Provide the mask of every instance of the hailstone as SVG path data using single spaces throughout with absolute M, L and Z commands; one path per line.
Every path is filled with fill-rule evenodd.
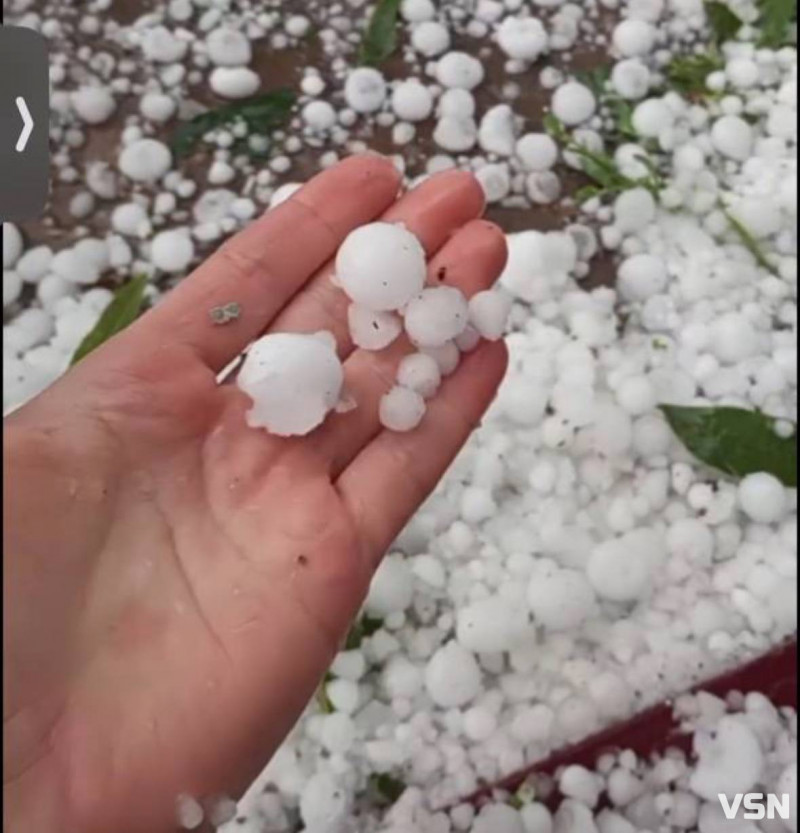
M 461 291 L 454 287 L 439 286 L 425 289 L 409 302 L 405 312 L 405 327 L 410 340 L 419 347 L 439 347 L 458 336 L 465 328 L 469 319 L 468 305 Z

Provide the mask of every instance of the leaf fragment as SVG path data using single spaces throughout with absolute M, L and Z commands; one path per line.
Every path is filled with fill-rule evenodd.
M 398 18 L 401 0 L 378 0 L 372 12 L 361 42 L 358 57 L 361 65 L 374 66 L 381 64 L 395 52 L 398 44 Z

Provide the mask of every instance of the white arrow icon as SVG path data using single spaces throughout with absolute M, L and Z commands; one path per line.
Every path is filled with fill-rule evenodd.
M 34 123 L 26 103 L 23 97 L 20 96 L 16 98 L 16 104 L 23 122 L 23 128 L 17 141 L 15 148 L 17 152 L 24 152 L 33 129 Z

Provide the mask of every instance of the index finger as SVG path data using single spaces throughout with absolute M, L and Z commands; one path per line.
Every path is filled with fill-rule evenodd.
M 314 178 L 287 201 L 264 215 L 222 246 L 140 321 L 140 332 L 157 343 L 178 343 L 189 347 L 215 372 L 220 370 L 265 329 L 278 312 L 335 253 L 342 241 L 353 229 L 374 219 L 393 203 L 398 194 L 400 175 L 390 160 L 374 155 L 363 155 L 350 158 Z M 213 326 L 210 316 L 212 309 L 237 303 L 240 315 L 223 326 Z

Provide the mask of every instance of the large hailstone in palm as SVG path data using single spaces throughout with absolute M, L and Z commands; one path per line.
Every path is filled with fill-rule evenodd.
M 337 282 L 352 301 L 369 310 L 380 312 L 397 310 L 403 307 L 423 289 L 426 275 L 426 262 L 424 249 L 416 237 L 401 225 L 382 222 L 376 222 L 356 229 L 347 237 L 338 252 L 335 267 Z
M 321 424 L 329 412 L 339 404 L 342 392 L 344 374 L 342 364 L 336 352 L 336 341 L 328 331 L 314 334 L 280 333 L 266 335 L 254 343 L 248 353 L 238 376 L 238 387 L 254 401 L 246 416 L 248 426 L 266 428 L 270 433 L 281 436 L 305 435 Z

